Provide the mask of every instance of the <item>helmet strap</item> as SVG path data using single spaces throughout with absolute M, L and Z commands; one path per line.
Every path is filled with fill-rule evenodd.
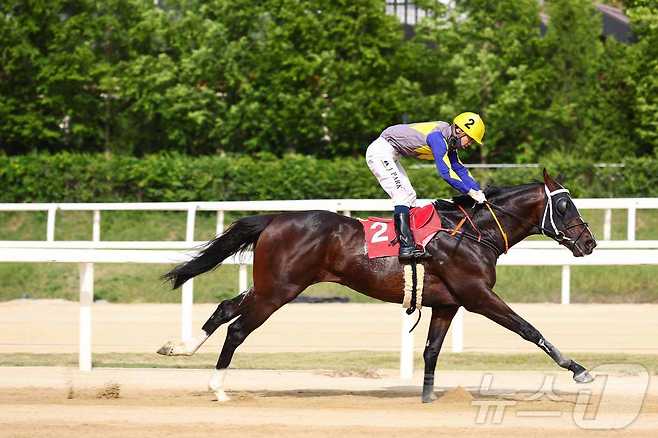
M 456 136 L 455 130 L 455 126 L 454 123 L 451 127 L 451 134 L 448 139 L 448 146 L 452 149 L 457 149 L 461 146 L 460 143 L 460 138 Z

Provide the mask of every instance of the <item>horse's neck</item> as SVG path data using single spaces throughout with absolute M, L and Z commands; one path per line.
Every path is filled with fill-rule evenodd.
M 533 184 L 516 190 L 512 189 L 497 196 L 490 200 L 493 204 L 499 206 L 513 214 L 511 215 L 491 207 L 507 236 L 509 248 L 533 234 L 537 234 L 540 217 L 540 211 L 544 203 L 542 184 Z M 478 225 L 484 230 L 492 241 L 503 243 L 501 232 L 489 210 L 485 207 L 478 216 Z

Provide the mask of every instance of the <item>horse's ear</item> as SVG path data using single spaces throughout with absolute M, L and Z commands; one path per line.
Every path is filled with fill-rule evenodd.
M 548 183 L 551 179 L 551 178 L 546 169 L 547 168 L 543 168 L 543 178 L 545 183 L 548 184 Z
M 544 182 L 550 190 L 554 190 L 560 186 L 549 174 L 545 168 L 543 168 L 543 174 Z

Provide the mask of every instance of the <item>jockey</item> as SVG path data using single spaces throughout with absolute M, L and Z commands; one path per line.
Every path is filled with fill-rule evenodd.
M 400 243 L 399 260 L 406 261 L 424 256 L 424 252 L 417 248 L 409 224 L 409 208 L 415 206 L 416 194 L 405 171 L 398 160 L 402 156 L 434 161 L 440 176 L 461 193 L 468 195 L 479 203 L 486 202 L 485 196 L 479 185 L 460 161 L 456 151 L 460 149 L 467 149 L 474 141 L 480 145 L 485 132 L 485 125 L 478 114 L 471 112 L 464 112 L 455 117 L 452 124 L 440 121 L 396 125 L 386 128 L 376 140 L 367 147 L 366 156 L 367 165 L 378 180 L 382 187 L 392 199 L 394 204 L 394 220 L 397 237 Z

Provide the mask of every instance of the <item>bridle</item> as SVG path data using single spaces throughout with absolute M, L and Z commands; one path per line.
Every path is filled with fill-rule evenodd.
M 582 217 L 579 215 L 579 223 L 573 224 L 559 231 L 554 221 L 553 196 L 566 192 L 570 198 L 570 194 L 569 189 L 561 188 L 550 192 L 546 184 L 544 184 L 544 188 L 547 197 L 547 201 L 545 206 L 541 224 L 537 226 L 541 234 L 545 235 L 553 239 L 560 244 L 565 244 L 570 243 L 575 246 L 583 234 L 588 228 L 588 223 L 583 221 Z M 565 235 L 565 231 L 566 231 L 579 226 L 583 227 L 576 239 L 571 239 Z M 547 221 L 547 218 L 552 229 L 546 228 L 545 225 Z
M 560 244 L 566 246 L 569 244 L 575 246 L 582 236 L 586 229 L 588 231 L 588 223 L 584 221 L 579 214 L 579 223 L 570 225 L 560 230 L 555 223 L 553 203 L 558 200 L 553 198 L 563 193 L 567 193 L 570 198 L 570 193 L 568 189 L 562 188 L 552 191 L 549 190 L 545 183 L 544 188 L 546 194 L 544 211 L 540 224 L 535 224 L 520 216 L 504 208 L 489 201 L 485 201 L 489 206 L 505 214 L 513 217 L 526 224 L 538 229 L 539 233 L 551 238 Z M 507 252 L 499 249 L 498 246 L 470 234 L 462 231 L 461 235 L 490 248 L 495 247 L 498 253 Z M 566 231 L 579 226 L 583 228 L 575 240 L 565 235 Z M 494 218 L 505 241 L 505 233 L 500 222 L 498 221 L 494 212 L 490 208 L 491 213 Z M 547 221 L 550 228 L 546 227 Z

